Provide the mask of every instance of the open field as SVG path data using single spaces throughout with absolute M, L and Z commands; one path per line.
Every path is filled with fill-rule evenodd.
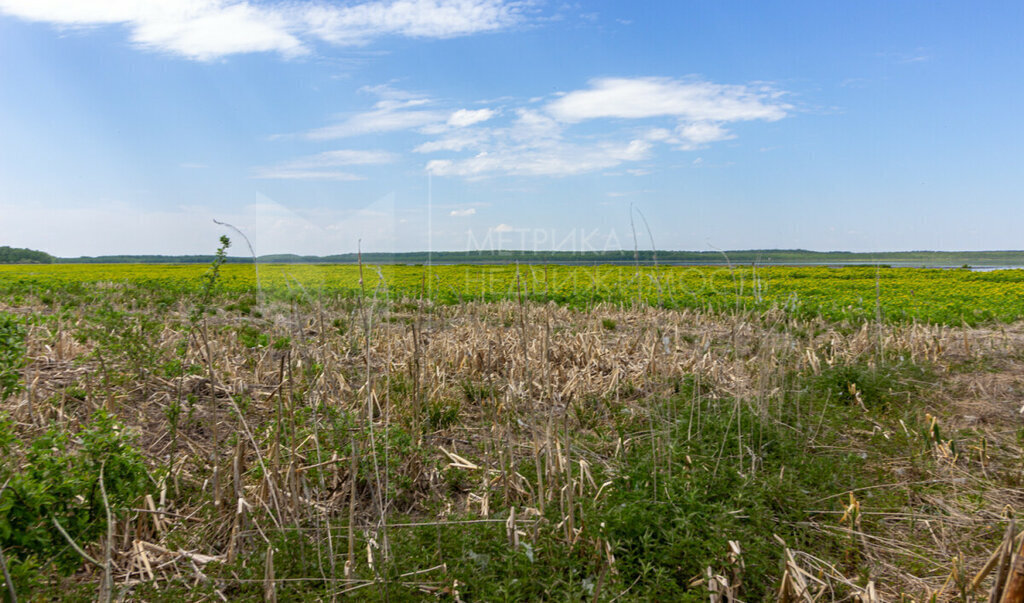
M 760 267 L 690 266 L 686 267 L 459 265 L 433 266 L 273 265 L 259 267 L 260 284 L 270 294 L 280 298 L 337 299 L 376 294 L 385 298 L 417 298 L 449 304 L 471 301 L 524 300 L 555 303 L 581 309 L 603 302 L 618 306 L 632 306 L 638 303 L 676 309 L 761 311 L 781 307 L 793 316 L 841 321 L 883 320 L 889 322 L 922 321 L 948 325 L 977 324 L 993 320 L 1008 322 L 1024 318 L 1024 270 L 986 271 L 860 267 Z M 179 295 L 196 294 L 202 287 L 207 265 L 92 264 L 88 265 L 0 265 L 0 291 L 15 295 L 51 289 L 78 292 L 80 300 L 89 300 L 82 287 L 98 283 L 120 283 L 129 286 L 129 292 L 151 291 L 159 304 L 172 305 Z M 252 292 L 258 284 L 252 265 L 223 264 L 217 290 L 236 295 Z
M 742 601 L 773 600 L 785 572 L 800 572 L 820 601 L 864 596 L 870 584 L 883 600 L 980 600 L 993 578 L 970 583 L 1007 531 L 1007 515 L 1024 504 L 1024 271 L 780 268 L 371 267 L 331 266 L 261 266 L 259 291 L 252 266 L 0 266 L 0 390 L 6 419 L 0 425 L 0 543 L 10 582 L 21 598 L 200 600 L 708 600 L 708 588 L 738 588 Z

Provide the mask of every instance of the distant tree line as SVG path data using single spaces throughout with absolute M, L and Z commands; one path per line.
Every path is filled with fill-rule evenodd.
M 637 262 L 647 265 L 655 263 L 704 265 L 729 263 L 737 265 L 812 264 L 886 263 L 943 266 L 977 265 L 1006 266 L 1024 266 L 1024 251 L 920 251 L 863 253 L 843 251 L 821 252 L 797 249 L 793 250 L 765 249 L 761 250 L 700 251 L 624 250 L 575 252 L 559 251 L 490 250 L 445 252 L 362 253 L 362 262 L 374 264 L 507 264 L 516 262 L 538 264 L 630 264 Z M 211 263 L 214 255 L 115 255 L 56 259 L 62 263 Z M 356 252 L 323 256 L 280 254 L 259 256 L 256 261 L 266 264 L 349 264 L 358 262 L 360 257 Z M 248 257 L 229 257 L 226 262 L 235 263 L 252 262 Z
M 45 264 L 54 263 L 55 258 L 47 253 L 40 251 L 23 248 L 14 248 L 7 246 L 0 246 L 0 264 Z
M 58 258 L 56 262 L 69 264 L 88 263 L 107 263 L 111 264 L 132 263 L 178 264 L 209 263 L 213 261 L 214 255 L 107 255 L 103 256 L 83 256 L 75 258 Z M 236 258 L 227 258 L 227 262 L 237 263 L 246 261 L 251 262 L 251 258 Z

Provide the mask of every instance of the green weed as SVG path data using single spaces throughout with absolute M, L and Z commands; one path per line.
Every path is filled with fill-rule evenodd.
M 131 445 L 131 437 L 117 421 L 102 410 L 94 414 L 92 421 L 76 434 L 53 427 L 30 442 L 22 442 L 17 438 L 9 421 L 0 422 L 0 444 L 4 458 L 0 466 L 0 476 L 9 483 L 0 503 L 0 543 L 11 565 L 16 568 L 32 568 L 51 565 L 61 574 L 68 575 L 84 562 L 69 546 L 55 524 L 59 524 L 80 547 L 97 541 L 106 531 L 106 516 L 100 483 L 102 479 L 111 511 L 116 515 L 134 504 L 142 494 L 148 482 L 142 456 Z M 22 584 L 20 590 L 32 585 Z
M 20 371 L 25 362 L 26 346 L 26 331 L 22 322 L 12 315 L 7 313 L 0 313 L 0 402 L 21 389 L 21 375 Z

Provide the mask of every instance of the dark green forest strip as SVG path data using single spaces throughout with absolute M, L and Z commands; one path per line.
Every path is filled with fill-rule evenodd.
M 645 264 L 660 263 L 680 263 L 706 265 L 749 264 L 767 265 L 810 264 L 819 265 L 888 263 L 902 265 L 946 267 L 977 266 L 1024 266 L 1024 251 L 919 251 L 864 253 L 840 251 L 825 252 L 802 250 L 774 250 L 688 251 L 640 251 L 635 254 L 630 250 L 600 251 L 589 252 L 496 250 L 388 253 L 363 253 L 362 260 L 367 263 L 405 264 L 513 263 L 628 264 L 637 261 Z M 56 259 L 61 263 L 210 263 L 213 255 L 115 255 Z M 260 256 L 256 259 L 262 263 L 357 263 L 359 258 L 356 252 L 324 256 L 277 254 Z M 252 262 L 250 257 L 229 257 L 228 262 Z

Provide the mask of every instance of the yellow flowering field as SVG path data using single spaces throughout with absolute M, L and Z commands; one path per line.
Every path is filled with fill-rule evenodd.
M 392 299 L 425 297 L 445 304 L 469 300 L 528 299 L 584 307 L 603 302 L 627 307 L 638 302 L 665 307 L 711 308 L 715 310 L 784 308 L 794 314 L 857 320 L 880 316 L 889 321 L 917 320 L 947 324 L 975 324 L 987 321 L 1012 321 L 1024 317 L 1024 270 L 998 270 L 982 272 L 963 270 L 873 267 L 789 267 L 663 266 L 659 267 L 532 265 L 363 265 L 361 274 L 357 265 L 259 265 L 259 282 L 267 295 L 306 298 L 364 295 Z M 201 264 L 55 264 L 51 265 L 0 265 L 0 291 L 10 294 L 52 295 L 95 289 L 83 285 L 109 283 L 166 296 L 198 293 L 209 267 Z M 222 266 L 217 288 L 236 295 L 257 291 L 257 273 L 252 264 L 232 263 Z

